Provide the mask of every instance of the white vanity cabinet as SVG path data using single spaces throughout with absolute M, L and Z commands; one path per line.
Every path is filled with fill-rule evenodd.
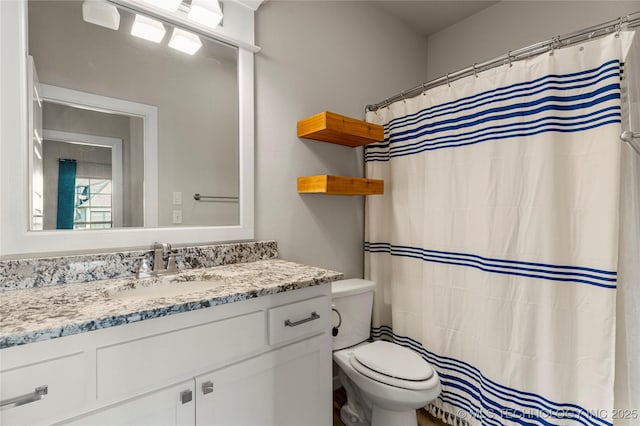
M 252 425 L 330 425 L 332 416 L 331 386 L 330 284 L 325 284 L 213 307 L 10 348 L 0 351 L 0 385 L 3 400 L 29 393 L 39 386 L 48 386 L 48 393 L 39 400 L 0 411 L 0 422 L 3 426 L 47 424 L 98 425 Z M 20 370 L 36 365 L 39 369 L 23 375 Z
M 331 389 L 317 384 L 326 382 L 325 377 L 331 376 L 330 366 L 323 361 L 327 355 L 328 334 L 324 334 L 262 355 L 226 368 L 196 377 L 196 425 L 253 426 L 291 426 L 308 425 L 327 426 L 331 424 Z
M 193 426 L 195 422 L 194 380 L 190 380 L 137 397 L 129 399 L 121 403 L 98 410 L 70 421 L 64 421 L 58 424 L 78 426 L 183 426 Z

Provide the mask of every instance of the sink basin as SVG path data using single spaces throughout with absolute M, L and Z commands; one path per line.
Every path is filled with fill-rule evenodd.
M 129 285 L 111 289 L 105 292 L 105 296 L 111 299 L 129 300 L 146 299 L 165 298 L 185 296 L 190 294 L 206 292 L 220 285 L 223 280 L 189 281 L 177 281 L 164 281 L 143 285 L 141 282 L 133 286 Z

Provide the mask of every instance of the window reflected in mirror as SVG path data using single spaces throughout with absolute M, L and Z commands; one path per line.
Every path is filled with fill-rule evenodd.
M 93 173 L 85 177 L 81 177 L 77 176 L 75 183 L 75 194 L 73 214 L 73 229 L 104 229 L 113 227 L 112 204 L 112 180 L 108 178 L 93 177 Z

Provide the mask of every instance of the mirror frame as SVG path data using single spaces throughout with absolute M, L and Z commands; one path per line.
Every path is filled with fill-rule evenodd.
M 219 37 L 215 31 L 207 32 L 207 36 L 221 41 L 238 49 L 239 139 L 239 224 L 231 226 L 140 228 L 121 228 L 105 230 L 45 231 L 29 231 L 29 211 L 28 132 L 27 41 L 27 0 L 0 2 L 0 88 L 2 95 L 0 102 L 0 259 L 34 256 L 44 254 L 100 252 L 116 249 L 148 248 L 157 241 L 180 245 L 249 240 L 254 239 L 254 54 L 259 48 L 252 45 L 253 40 L 235 40 L 229 37 Z M 246 13 L 232 16 L 242 22 L 228 24 L 253 29 L 253 10 L 246 7 Z M 202 28 L 193 27 L 198 33 L 203 34 Z M 181 22 L 181 26 L 188 26 L 186 22 Z

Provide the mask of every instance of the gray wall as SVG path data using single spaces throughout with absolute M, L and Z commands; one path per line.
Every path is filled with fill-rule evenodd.
M 123 176 L 123 227 L 144 227 L 144 148 L 135 144 L 126 144 L 123 148 Z M 129 141 L 143 141 L 144 133 L 144 124 L 142 119 L 137 117 L 129 117 Z
M 427 70 L 426 40 L 367 2 L 335 1 L 268 1 L 259 8 L 256 15 L 256 42 L 262 49 L 256 58 L 256 239 L 277 239 L 281 257 L 344 272 L 347 277 L 361 277 L 363 272 L 363 236 L 364 196 L 299 195 L 296 189 L 296 177 L 305 175 L 328 174 L 363 176 L 363 150 L 296 138 L 296 124 L 298 120 L 325 110 L 363 119 L 365 105 L 376 102 L 421 82 Z
M 428 42 L 428 64 L 427 79 L 430 80 L 465 67 L 505 54 L 509 51 L 524 47 L 560 35 L 566 34 L 622 16 L 635 11 L 640 11 L 640 1 L 502 1 L 429 37 Z

